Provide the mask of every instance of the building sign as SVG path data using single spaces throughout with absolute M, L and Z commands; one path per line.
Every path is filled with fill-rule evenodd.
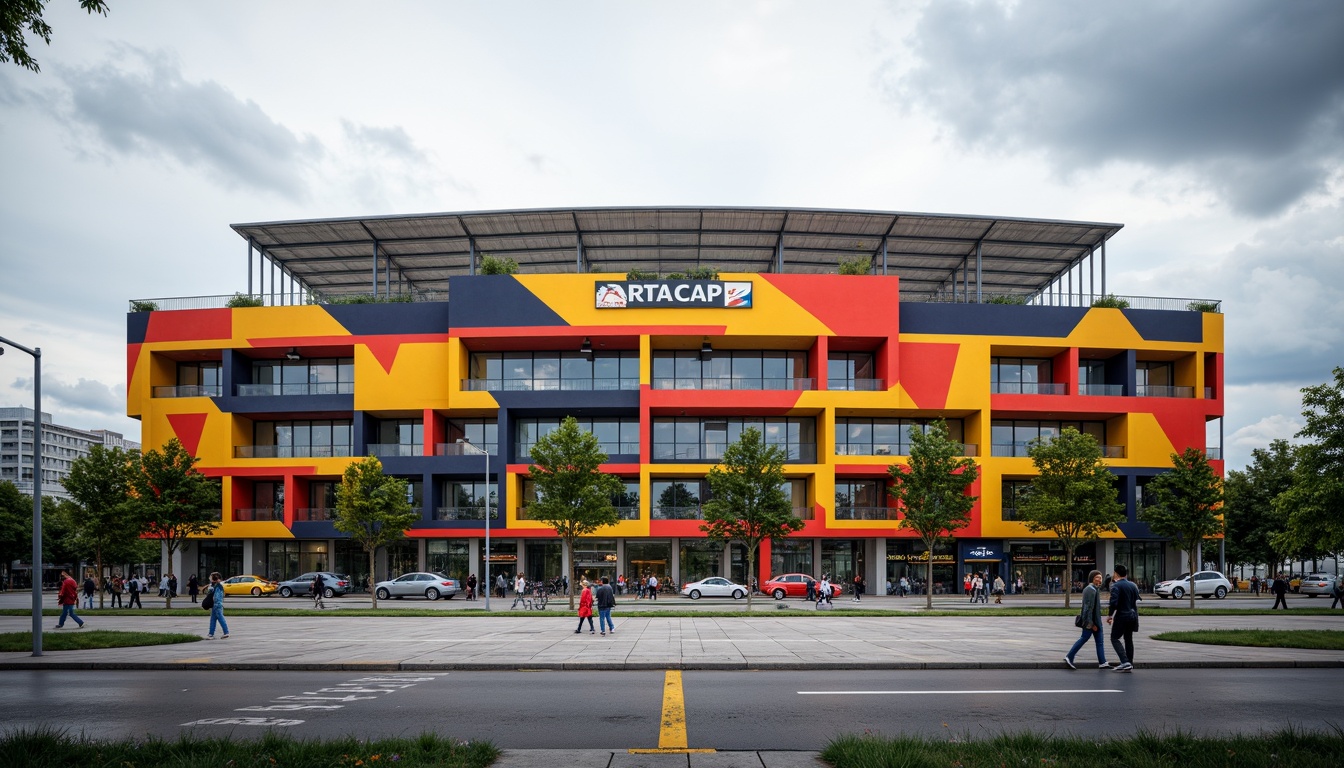
M 890 562 L 903 562 L 926 563 L 929 561 L 929 552 L 926 550 L 922 552 L 912 553 L 887 553 L 887 560 Z M 933 556 L 933 562 L 936 564 L 940 563 L 951 564 L 955 563 L 955 557 L 951 554 L 938 553 Z
M 1001 561 L 1003 557 L 1001 542 L 960 542 L 962 561 Z
M 1019 543 L 1014 543 L 1011 548 L 1011 562 L 1016 563 L 1030 563 L 1065 564 L 1066 558 L 1062 546 L 1053 542 Z M 1086 544 L 1079 547 L 1072 560 L 1075 565 L 1090 565 L 1095 563 L 1095 545 Z
M 752 281 L 733 282 L 702 280 L 652 280 L 638 281 L 596 282 L 595 287 L 595 307 L 599 309 L 644 308 L 751 308 L 753 299 Z

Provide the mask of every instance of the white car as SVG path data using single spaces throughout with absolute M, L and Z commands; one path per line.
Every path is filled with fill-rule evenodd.
M 702 580 L 685 584 L 680 594 L 696 601 L 702 597 L 730 597 L 734 599 L 743 599 L 747 593 L 747 587 L 732 582 L 722 577 L 711 577 Z
M 1194 574 L 1194 594 L 1204 599 L 1211 597 L 1223 599 L 1231 589 L 1231 584 L 1224 575 L 1216 571 L 1199 571 Z M 1156 585 L 1155 592 L 1162 599 L 1170 598 L 1181 599 L 1190 593 L 1190 578 L 1188 573 L 1184 573 L 1175 579 L 1164 581 Z
M 458 581 L 434 572 L 415 572 L 403 575 L 393 580 L 381 582 L 375 585 L 375 594 L 379 600 L 386 600 L 390 598 L 400 599 L 404 597 L 423 597 L 431 601 L 443 598 L 451 599 L 461 591 Z
M 1335 577 L 1324 573 L 1313 573 L 1308 575 L 1300 581 L 1299 593 L 1307 595 L 1314 598 L 1318 595 L 1331 595 Z

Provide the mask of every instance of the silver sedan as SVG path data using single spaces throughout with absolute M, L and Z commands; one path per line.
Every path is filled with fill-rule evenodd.
M 681 594 L 697 601 L 701 597 L 730 597 L 734 599 L 743 599 L 747 593 L 747 587 L 732 582 L 722 577 L 711 577 L 699 581 L 687 583 L 681 590 Z
M 443 598 L 451 599 L 461 591 L 459 581 L 447 577 L 442 574 L 430 572 L 414 572 L 405 574 L 393 580 L 380 582 L 375 585 L 375 593 L 378 599 L 385 600 L 390 598 L 421 597 L 431 600 Z

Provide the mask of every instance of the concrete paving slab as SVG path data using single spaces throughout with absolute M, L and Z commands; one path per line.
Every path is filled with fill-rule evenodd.
M 627 752 L 616 752 L 611 754 L 610 768 L 689 768 L 690 762 L 688 754 L 648 754 L 644 753 L 634 754 Z
M 499 759 L 493 764 L 491 768 L 557 768 L 561 766 L 568 768 L 609 768 L 613 753 L 609 750 L 553 750 L 536 749 L 532 750 L 503 750 Z
M 759 751 L 758 755 L 764 768 L 830 768 L 829 764 L 821 760 L 818 752 L 794 751 Z

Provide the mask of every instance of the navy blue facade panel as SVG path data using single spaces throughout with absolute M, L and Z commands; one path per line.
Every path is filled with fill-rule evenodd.
M 1203 312 L 1168 310 L 1124 309 L 1123 314 L 1143 339 L 1152 341 L 1203 343 Z
M 1106 385 L 1126 387 L 1121 391 L 1125 396 L 1133 395 L 1134 373 L 1134 368 L 1130 360 L 1131 355 L 1120 353 L 1107 358 L 1104 363 L 1104 376 Z
M 449 310 L 450 326 L 456 328 L 508 327 L 566 327 L 569 323 L 510 275 L 483 275 L 479 276 L 455 276 L 449 278 L 451 299 Z
M 333 395 L 267 395 L 239 397 L 235 396 L 228 399 L 228 411 L 240 414 L 258 414 L 270 416 L 277 419 L 290 418 L 327 418 L 340 419 L 351 418 L 354 400 L 353 393 Z M 357 448 L 360 443 L 353 443 Z M 359 428 L 357 423 L 355 429 Z
M 429 334 L 442 334 L 447 332 L 449 323 L 449 302 L 393 302 L 377 304 L 326 305 L 324 309 L 351 334 L 360 336 L 379 335 Z
M 491 393 L 502 410 L 510 410 L 511 416 L 519 418 L 535 416 L 596 416 L 639 415 L 640 393 L 636 390 L 600 391 L 580 391 L 496 391 Z M 504 435 L 501 427 L 501 440 Z
M 127 314 L 127 345 L 143 343 L 147 334 L 147 329 L 150 316 L 150 312 L 135 312 Z
M 1087 308 L 1025 306 L 1021 305 L 901 302 L 899 324 L 901 334 L 994 335 L 1061 338 L 1068 336 L 1087 313 Z
M 348 534 L 338 532 L 334 527 L 334 523 L 330 521 L 294 521 L 291 529 L 296 539 L 318 539 L 333 538 L 342 539 L 349 538 Z

